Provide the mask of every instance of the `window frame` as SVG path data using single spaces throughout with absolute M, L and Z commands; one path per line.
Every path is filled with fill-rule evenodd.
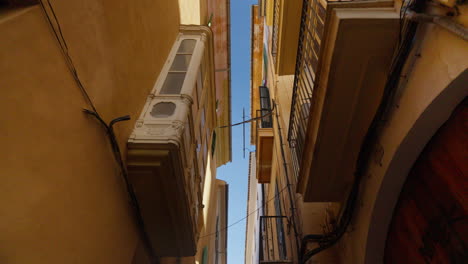
M 197 77 L 198 73 L 200 70 L 202 61 L 201 61 L 200 57 L 203 56 L 204 50 L 204 46 L 201 35 L 187 34 L 179 33 L 178 37 L 174 43 L 163 68 L 160 73 L 151 93 L 158 96 L 171 96 L 184 94 L 188 95 L 192 98 L 192 93 Z M 179 93 L 162 93 L 166 79 L 170 73 L 185 73 Z M 173 64 L 175 60 L 177 55 L 191 55 L 190 61 L 185 71 L 171 70 Z M 182 52 L 178 52 L 179 48 L 184 40 L 191 40 L 191 39 L 196 41 L 194 48 L 192 53 Z

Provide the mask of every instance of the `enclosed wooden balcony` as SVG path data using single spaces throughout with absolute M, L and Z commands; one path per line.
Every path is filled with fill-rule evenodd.
M 196 156 L 191 124 L 189 120 L 189 101 L 182 96 L 155 97 L 149 101 L 128 142 L 127 165 L 131 183 L 137 196 L 146 230 L 150 238 L 154 251 L 161 256 L 195 256 L 199 229 L 199 223 L 202 200 L 200 183 L 201 179 L 196 166 Z
M 272 162 L 273 144 L 274 140 L 272 128 L 259 128 L 257 131 L 257 156 L 256 154 L 257 160 L 257 178 L 259 183 L 269 183 L 271 178 Z
M 157 255 L 163 257 L 179 257 L 192 256 L 196 254 L 199 232 L 203 225 L 202 208 L 202 188 L 206 170 L 209 138 L 211 130 L 207 117 L 209 112 L 214 112 L 214 104 L 207 104 L 202 108 L 200 101 L 203 92 L 207 93 L 213 86 L 203 86 L 199 73 L 204 52 L 211 50 L 208 29 L 201 27 L 193 26 L 183 28 L 174 44 L 165 66 L 160 74 L 152 92 L 149 96 L 132 133 L 128 141 L 127 165 L 130 181 L 136 194 L 144 224 L 152 246 Z
M 273 124 L 272 111 L 270 101 L 270 97 L 268 87 L 264 86 L 259 86 L 260 104 L 260 108 L 256 113 L 257 118 L 261 118 L 257 122 L 257 127 L 256 132 L 257 136 L 256 141 L 256 155 L 257 179 L 259 183 L 269 183 L 270 181 L 272 166 L 272 158 L 274 137 L 273 132 Z

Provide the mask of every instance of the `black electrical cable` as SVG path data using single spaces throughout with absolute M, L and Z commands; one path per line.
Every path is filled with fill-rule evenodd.
M 55 21 L 55 26 L 50 17 L 44 4 L 44 0 L 39 0 L 40 4 L 47 21 L 60 47 L 60 49 L 66 61 L 66 63 L 74 79 L 92 110 L 84 109 L 85 114 L 94 116 L 105 129 L 110 141 L 114 156 L 115 159 L 119 166 L 125 183 L 132 207 L 135 212 L 137 223 L 145 246 L 150 257 L 154 263 L 160 263 L 156 255 L 155 255 L 148 235 L 145 230 L 144 222 L 141 213 L 140 207 L 132 186 L 128 179 L 128 173 L 121 156 L 120 148 L 113 129 L 113 125 L 118 122 L 123 121 L 130 120 L 130 116 L 126 116 L 115 118 L 108 124 L 102 119 L 87 91 L 80 79 L 68 50 L 68 46 L 63 34 L 62 29 L 53 7 L 49 0 L 46 0 L 49 9 L 53 16 Z M 252 122 L 272 115 L 272 114 L 275 109 L 274 106 L 267 114 L 241 122 L 224 126 L 216 127 L 219 128 L 226 128 Z M 221 231 L 225 230 L 239 223 L 263 207 L 263 205 L 250 213 L 245 217 L 222 229 Z M 212 233 L 201 237 L 200 238 L 216 235 L 216 233 Z M 271 201 L 275 197 L 266 202 Z
M 51 28 L 58 43 L 67 65 L 76 83 L 92 110 L 84 109 L 85 113 L 94 117 L 99 121 L 104 128 L 109 139 L 115 160 L 118 164 L 125 183 L 130 202 L 135 215 L 139 231 L 151 262 L 156 264 L 159 263 L 159 259 L 155 254 L 148 235 L 146 231 L 140 207 L 136 195 L 128 178 L 128 173 L 125 165 L 123 161 L 119 145 L 113 129 L 113 126 L 118 122 L 130 120 L 130 116 L 127 115 L 113 119 L 108 125 L 101 117 L 87 91 L 80 79 L 71 57 L 68 51 L 68 46 L 64 37 L 60 24 L 53 7 L 49 0 L 47 2 L 50 11 L 53 15 L 55 22 L 55 27 L 42 0 L 39 0 L 40 4 L 48 23 Z
M 240 125 L 252 122 L 258 120 L 259 120 L 272 115 L 274 110 L 275 110 L 275 106 L 272 106 L 274 107 L 265 114 L 264 115 L 240 122 L 228 125 L 216 127 L 215 129 L 218 128 L 226 128 Z
M 83 109 L 85 113 L 94 117 L 95 117 L 104 128 L 106 132 L 110 142 L 113 151 L 114 157 L 120 168 L 121 173 L 124 180 L 129 197 L 129 201 L 135 213 L 136 218 L 143 241 L 147 249 L 150 258 L 153 263 L 159 263 L 158 258 L 154 254 L 152 245 L 148 235 L 145 230 L 146 230 L 144 222 L 142 216 L 141 209 L 136 195 L 130 182 L 128 178 L 128 173 L 125 165 L 123 161 L 119 145 L 113 129 L 114 124 L 122 121 L 126 121 L 130 120 L 130 116 L 126 115 L 126 116 L 119 117 L 112 120 L 107 125 L 98 113 L 87 109 Z
M 360 184 L 366 169 L 367 164 L 372 152 L 372 147 L 377 140 L 382 123 L 389 109 L 397 87 L 399 82 L 402 70 L 411 50 L 414 40 L 418 24 L 409 20 L 405 27 L 405 35 L 399 44 L 397 53 L 393 62 L 380 104 L 361 146 L 356 165 L 355 178 L 349 195 L 343 211 L 337 226 L 334 230 L 326 234 L 313 234 L 304 236 L 301 247 L 301 256 L 300 263 L 305 264 L 311 257 L 336 244 L 346 231 L 351 221 L 357 202 Z M 423 8 L 425 0 L 416 0 L 411 4 L 411 8 L 418 11 Z M 305 253 L 308 242 L 317 242 L 319 246 Z
M 97 110 L 95 106 L 83 84 L 80 79 L 77 71 L 75 67 L 72 59 L 69 53 L 67 43 L 64 38 L 60 24 L 55 12 L 49 0 L 47 0 L 50 12 L 53 14 L 55 21 L 55 26 L 51 19 L 43 2 L 45 0 L 40 0 L 39 2 L 48 23 L 51 28 L 54 35 L 60 47 L 60 49 L 65 59 L 67 65 L 74 79 L 82 93 L 85 99 L 92 109 L 93 111 L 97 113 Z
M 281 132 L 281 127 L 279 121 L 279 114 L 277 110 L 276 115 L 276 116 L 278 135 L 280 141 L 280 145 L 281 153 L 283 161 L 283 168 L 285 172 L 285 177 L 287 182 L 286 186 L 288 187 L 288 190 L 290 205 L 291 214 L 292 218 L 291 220 L 293 227 L 295 238 L 297 253 L 300 253 L 299 242 L 300 240 L 296 225 L 296 214 L 295 201 L 293 198 L 291 187 L 292 185 L 290 182 L 287 163 L 286 164 L 286 159 L 285 155 L 284 146 L 283 140 Z M 276 103 L 273 99 L 273 106 L 276 107 Z

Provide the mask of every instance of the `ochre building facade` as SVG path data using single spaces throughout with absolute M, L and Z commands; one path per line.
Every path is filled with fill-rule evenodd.
M 4 94 L 0 100 L 0 108 L 6 114 L 1 117 L 0 140 L 3 147 L 0 175 L 1 179 L 0 263 L 120 263 L 124 264 L 169 263 L 226 263 L 226 253 L 227 235 L 220 226 L 227 226 L 227 204 L 228 184 L 216 179 L 216 168 L 231 160 L 231 130 L 216 128 L 230 123 L 229 1 L 62 1 L 46 0 L 42 1 L 0 1 L 0 50 L 0 86 Z
M 257 147 L 250 157 L 248 212 L 256 211 L 247 221 L 245 263 L 367 263 L 462 263 L 466 257 L 467 204 L 465 191 L 460 188 L 467 181 L 468 169 L 463 161 L 468 151 L 466 144 L 466 97 L 468 93 L 468 53 L 467 30 L 468 9 L 465 3 L 450 1 L 380 1 L 262 0 L 252 7 L 251 31 L 251 115 L 259 118 L 251 127 L 251 143 Z

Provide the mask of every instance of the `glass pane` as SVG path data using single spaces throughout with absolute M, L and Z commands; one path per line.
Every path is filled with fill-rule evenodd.
M 196 44 L 196 40 L 192 39 L 184 39 L 186 40 L 182 40 L 178 50 L 177 53 L 193 53 L 194 48 Z
M 216 147 L 216 132 L 213 132 L 212 138 L 211 149 L 212 157 L 215 153 Z
M 186 73 L 173 73 L 169 72 L 167 76 L 165 81 L 161 89 L 160 94 L 180 94 L 181 89 L 185 78 Z
M 176 55 L 170 69 L 170 71 L 187 71 L 188 66 L 190 62 L 191 56 L 192 55 L 183 55 L 177 54 L 179 55 Z

